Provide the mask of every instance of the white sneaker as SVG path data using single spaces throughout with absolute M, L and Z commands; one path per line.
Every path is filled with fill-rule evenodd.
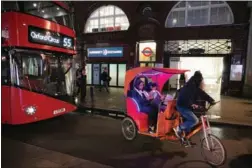
M 181 131 L 178 125 L 176 128 L 173 128 L 173 132 L 174 131 L 176 136 L 179 138 L 181 138 Z
M 149 133 L 154 134 L 155 133 L 154 130 L 154 126 L 150 127 L 149 128 Z

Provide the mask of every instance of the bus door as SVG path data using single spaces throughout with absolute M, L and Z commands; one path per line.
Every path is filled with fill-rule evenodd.
M 10 75 L 10 65 L 8 53 L 6 50 L 5 52 L 2 48 L 1 57 L 1 91 L 2 89 L 1 99 L 2 111 L 1 115 L 2 119 L 2 123 L 9 123 L 11 120 L 11 100 Z

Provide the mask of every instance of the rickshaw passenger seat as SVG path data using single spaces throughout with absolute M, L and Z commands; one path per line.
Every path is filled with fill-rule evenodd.
M 128 99 L 127 97 L 127 106 L 131 108 L 131 111 L 133 108 L 133 111 L 140 112 L 140 109 L 137 101 L 133 98 L 129 97 Z

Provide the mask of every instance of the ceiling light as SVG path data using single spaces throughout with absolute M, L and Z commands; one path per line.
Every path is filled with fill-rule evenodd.
M 33 3 L 33 6 L 36 7 L 38 5 L 35 3 Z
M 177 22 L 177 19 L 173 19 L 172 22 L 174 24 L 178 23 Z
M 42 10 L 42 13 L 44 13 L 44 10 Z

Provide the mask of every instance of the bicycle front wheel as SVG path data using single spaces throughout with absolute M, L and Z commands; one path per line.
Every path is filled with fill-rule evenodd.
M 215 136 L 211 134 L 208 135 L 208 136 L 201 141 L 201 151 L 202 155 L 206 161 L 210 164 L 214 166 L 219 166 L 223 165 L 226 159 L 226 151 L 224 146 L 221 142 L 220 139 Z M 209 147 L 208 149 L 207 143 L 208 141 Z

